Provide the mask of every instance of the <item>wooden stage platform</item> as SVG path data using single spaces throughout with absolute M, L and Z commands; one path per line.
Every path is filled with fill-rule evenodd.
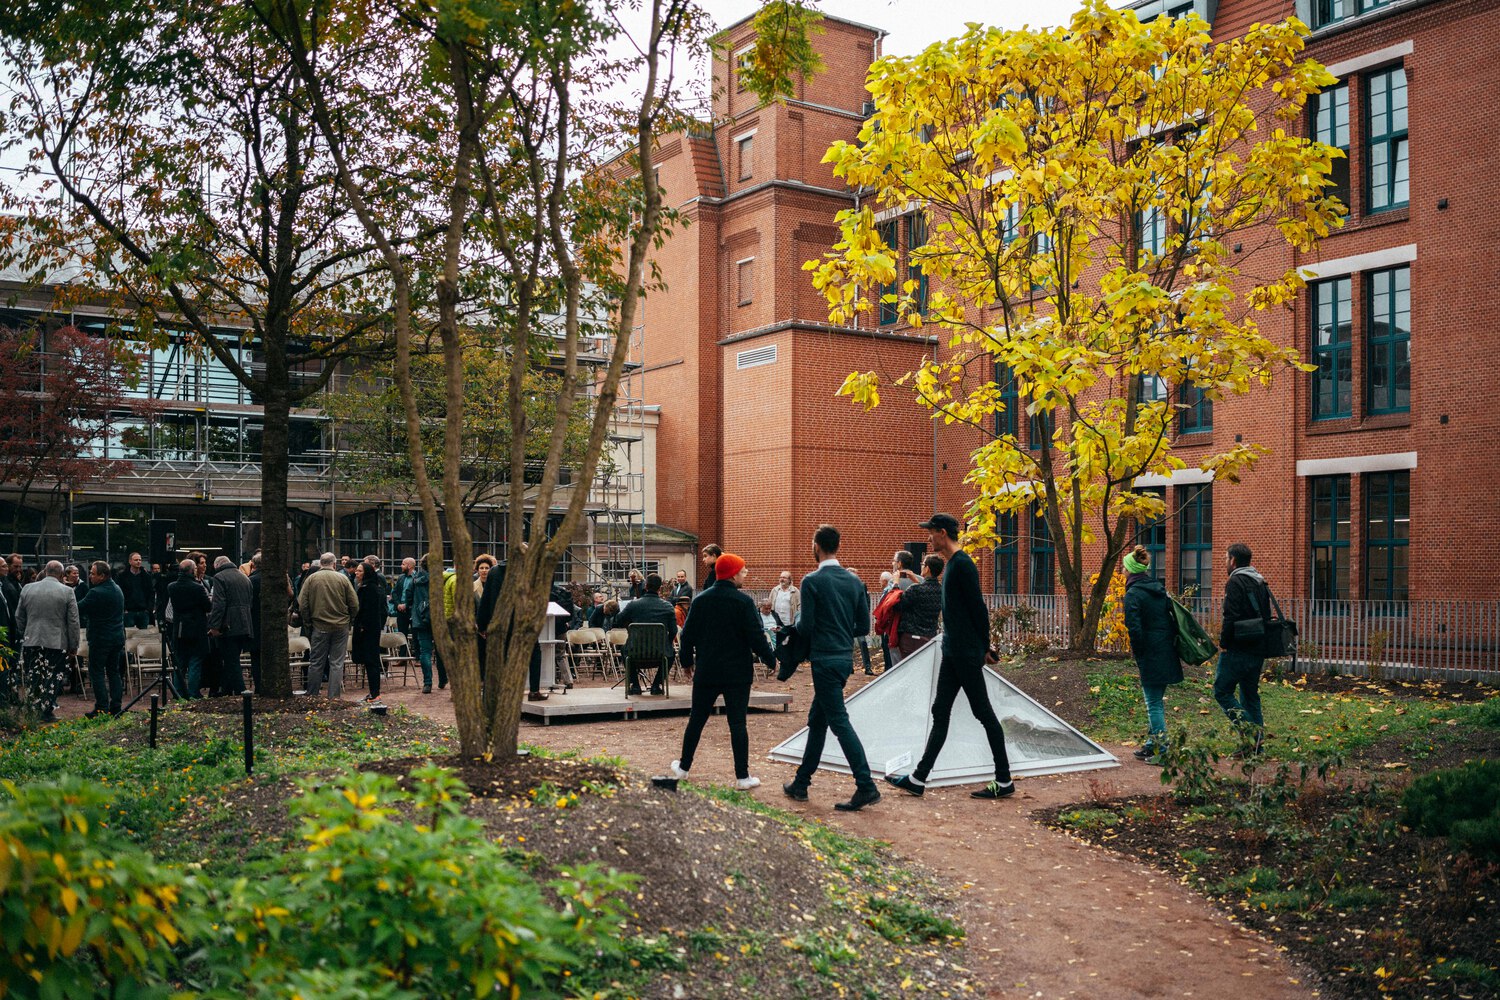
M 593 716 L 623 716 L 630 719 L 647 713 L 688 712 L 691 707 L 692 684 L 672 684 L 669 696 L 633 696 L 627 700 L 623 688 L 576 686 L 567 692 L 557 691 L 544 701 L 522 701 L 523 719 L 530 719 L 548 726 L 554 719 Z M 773 709 L 788 710 L 793 697 L 789 693 L 752 690 L 749 705 L 750 709 Z M 717 710 L 722 710 L 722 698 L 716 702 Z

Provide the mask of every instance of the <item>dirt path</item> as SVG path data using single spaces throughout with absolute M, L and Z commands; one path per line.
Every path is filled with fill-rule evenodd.
M 1109 770 L 1021 780 L 1016 798 L 998 803 L 971 800 L 968 788 L 937 789 L 918 800 L 889 788 L 879 804 L 855 815 L 836 812 L 831 806 L 853 791 L 848 777 L 819 774 L 807 804 L 794 803 L 779 792 L 794 768 L 764 759 L 764 752 L 802 727 L 811 684 L 801 677 L 791 684 L 795 699 L 792 712 L 752 712 L 749 722 L 753 770 L 765 783 L 753 793 L 768 801 L 863 836 L 881 839 L 957 886 L 972 957 L 991 997 L 1052 997 L 1125 998 L 1256 996 L 1260 1000 L 1317 996 L 1274 945 L 1238 926 L 1173 879 L 1034 823 L 1027 817 L 1034 809 L 1087 799 L 1091 780 L 1108 786 L 1108 794 L 1137 794 L 1159 789 L 1159 770 L 1133 762 L 1128 748 L 1110 747 L 1127 765 Z M 645 772 L 660 773 L 678 754 L 685 715 L 624 721 L 558 722 L 546 727 L 523 722 L 522 740 L 554 749 L 618 755 Z M 694 767 L 693 780 L 726 783 L 734 780 L 725 726 L 718 718 L 710 721 Z M 423 696 L 417 687 L 387 691 L 386 701 L 452 724 L 454 711 L 446 690 Z

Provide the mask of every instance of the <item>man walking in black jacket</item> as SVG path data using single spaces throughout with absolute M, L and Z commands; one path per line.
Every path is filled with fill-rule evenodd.
M 972 712 L 984 729 L 995 761 L 995 778 L 971 796 L 993 800 L 1014 794 L 1002 727 L 989 699 L 984 670 L 990 647 L 989 615 L 982 596 L 978 571 L 972 559 L 958 544 L 960 523 L 952 516 L 940 512 L 919 526 L 929 531 L 929 545 L 933 552 L 947 560 L 942 575 L 942 613 L 944 628 L 937 691 L 932 708 L 933 724 L 921 759 L 911 774 L 886 777 L 891 784 L 920 797 L 947 737 L 953 705 L 960 690 L 964 692 Z
M 1213 689 L 1215 699 L 1232 723 L 1244 731 L 1247 745 L 1237 756 L 1260 751 L 1264 724 L 1258 687 L 1264 659 L 1262 639 L 1240 639 L 1235 636 L 1235 623 L 1249 619 L 1270 619 L 1270 590 L 1263 576 L 1251 565 L 1252 555 L 1250 548 L 1242 543 L 1235 543 L 1227 549 L 1226 561 L 1229 571 L 1224 600 L 1219 655 Z
M 743 559 L 731 552 L 718 555 L 715 566 L 716 582 L 694 600 L 681 636 L 681 655 L 684 668 L 697 667 L 693 685 L 691 715 L 683 737 L 680 759 L 672 762 L 669 775 L 652 778 L 657 787 L 676 789 L 677 782 L 688 776 L 703 729 L 717 699 L 722 695 L 730 733 L 738 789 L 745 790 L 758 786 L 761 780 L 749 774 L 746 716 L 754 674 L 754 658 L 768 665 L 775 661 L 752 598 L 739 589 L 749 574 Z M 631 602 L 626 611 L 642 602 Z

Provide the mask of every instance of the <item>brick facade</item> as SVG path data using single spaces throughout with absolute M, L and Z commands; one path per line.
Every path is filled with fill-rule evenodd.
M 1222 587 L 1222 551 L 1234 540 L 1251 544 L 1257 564 L 1285 595 L 1309 596 L 1313 575 L 1313 476 L 1347 476 L 1348 523 L 1339 525 L 1349 598 L 1377 597 L 1393 589 L 1365 578 L 1371 493 L 1397 479 L 1410 487 L 1409 521 L 1386 511 L 1385 527 L 1408 531 L 1406 591 L 1411 598 L 1495 597 L 1500 579 L 1484 525 L 1495 523 L 1488 484 L 1497 419 L 1487 351 L 1499 327 L 1500 296 L 1483 253 L 1500 236 L 1500 208 L 1485 152 L 1500 144 L 1500 75 L 1479 70 L 1500 46 L 1500 8 L 1484 0 L 1398 0 L 1314 30 L 1307 52 L 1349 82 L 1350 218 L 1308 259 L 1258 251 L 1253 269 L 1270 275 L 1293 265 L 1318 267 L 1320 279 L 1349 278 L 1351 390 L 1348 416 L 1313 417 L 1313 378 L 1283 373 L 1272 388 L 1215 404 L 1211 432 L 1179 440 L 1178 454 L 1187 461 L 1244 440 L 1271 450 L 1241 483 L 1212 489 L 1213 591 Z M 852 369 L 906 372 L 937 346 L 916 331 L 833 330 L 802 266 L 838 238 L 833 216 L 856 200 L 820 160 L 830 141 L 853 138 L 862 120 L 864 71 L 881 44 L 878 30 L 831 18 L 816 41 L 827 67 L 785 104 L 760 107 L 737 84 L 732 65 L 718 61 L 713 138 L 666 140 L 659 159 L 668 200 L 692 220 L 657 255 L 668 289 L 647 297 L 645 322 L 648 402 L 662 405 L 658 474 L 661 521 L 745 555 L 760 587 L 780 569 L 806 566 L 809 532 L 824 519 L 846 530 L 847 561 L 871 576 L 883 569 L 892 548 L 922 536 L 913 525 L 935 507 L 960 513 L 972 494 L 962 482 L 978 432 L 934 425 L 900 388 L 891 388 L 868 416 L 833 393 Z M 1372 274 L 1409 267 L 1410 405 L 1384 413 L 1368 404 Z M 1376 212 L 1368 197 L 1371 77 L 1397 65 L 1405 71 L 1410 169 L 1408 205 Z M 1294 0 L 1221 0 L 1214 12 L 1214 37 L 1231 38 L 1253 23 L 1294 15 Z M 1292 308 L 1262 315 L 1262 330 L 1311 359 L 1316 334 L 1308 295 Z M 1174 514 L 1166 525 L 1165 566 L 1169 586 L 1180 582 L 1182 519 Z M 1019 590 L 1028 591 L 1029 526 L 1022 521 L 1016 559 Z M 775 345 L 776 361 L 742 368 L 743 354 Z M 749 43 L 750 25 L 729 28 L 730 53 Z M 994 562 L 982 553 L 981 570 L 991 582 Z M 1185 495 L 1170 486 L 1169 508 Z

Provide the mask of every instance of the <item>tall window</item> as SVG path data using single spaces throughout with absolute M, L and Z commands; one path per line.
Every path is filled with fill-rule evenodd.
M 1312 363 L 1317 366 L 1313 376 L 1312 411 L 1314 419 L 1351 416 L 1352 411 L 1352 333 L 1350 320 L 1351 304 L 1351 281 L 1347 276 L 1311 284 L 1309 290 L 1313 329 L 1312 346 Z
M 1395 66 L 1366 76 L 1366 119 L 1367 123 L 1366 170 L 1369 212 L 1375 212 L 1406 206 L 1409 200 L 1409 159 L 1406 73 L 1403 66 Z
M 1167 521 L 1165 512 L 1159 517 L 1138 522 L 1138 528 L 1135 543 L 1144 546 L 1150 554 L 1151 562 L 1151 573 L 1154 578 L 1165 581 L 1165 559 L 1167 532 Z M 1149 487 L 1136 491 L 1145 494 L 1150 494 L 1165 502 L 1165 487 Z
M 1017 381 L 1011 369 L 1005 364 L 997 362 L 995 366 L 995 381 L 1000 402 L 1004 408 L 995 412 L 995 432 L 997 436 L 1007 436 L 1016 437 L 1019 432 L 1019 413 L 1021 406 Z
M 1031 530 L 1030 571 L 1030 592 L 1037 595 L 1052 594 L 1054 587 L 1054 549 L 1043 503 L 1039 500 L 1033 507 Z
M 1315 477 L 1310 480 L 1312 564 L 1311 596 L 1313 600 L 1347 601 L 1349 592 L 1350 479 L 1348 475 Z
M 897 279 L 881 286 L 881 298 L 879 306 L 879 324 L 883 326 L 895 324 L 898 318 L 898 310 L 895 298 L 898 294 L 899 286 L 899 270 Z M 899 249 L 897 239 L 897 224 L 895 219 L 879 224 L 878 231 L 879 235 L 886 248 L 899 260 Z
M 1212 534 L 1212 502 L 1211 483 L 1178 487 L 1179 514 L 1178 581 L 1180 591 L 1184 593 L 1192 592 L 1199 597 L 1212 596 L 1213 539 Z
M 1148 253 L 1156 257 L 1161 256 L 1167 237 L 1167 220 L 1165 212 L 1158 206 L 1153 206 L 1136 214 L 1137 245 L 1143 256 Z
M 736 263 L 737 298 L 739 306 L 744 306 L 752 303 L 754 294 L 754 258 L 747 258 Z
M 1366 338 L 1368 353 L 1365 382 L 1368 411 L 1373 414 L 1410 411 L 1410 267 L 1401 267 L 1369 274 L 1366 287 L 1367 315 Z
M 1365 478 L 1365 599 L 1402 602 L 1408 600 L 1408 551 L 1410 516 L 1410 493 L 1409 472 L 1372 473 Z
M 1016 594 L 1018 590 L 1018 555 L 1020 542 L 1018 520 L 1017 514 L 1013 511 L 1001 514 L 997 518 L 996 527 L 998 542 L 994 550 L 995 562 L 995 592 L 1001 594 Z
M 753 178 L 754 135 L 747 135 L 736 140 L 738 165 L 738 179 L 743 181 Z
M 927 312 L 928 290 L 928 278 L 913 255 L 916 249 L 925 245 L 927 241 L 927 222 L 924 216 L 919 212 L 908 217 L 907 222 L 907 268 L 908 278 L 917 282 L 915 293 L 917 308 L 923 314 Z
M 1213 404 L 1202 388 L 1190 382 L 1184 382 L 1179 389 L 1179 401 L 1183 407 L 1179 410 L 1179 432 L 1183 434 L 1206 433 L 1211 431 L 1213 426 Z
M 1314 96 L 1310 103 L 1313 139 L 1342 151 L 1345 155 L 1332 161 L 1330 177 L 1331 186 L 1327 193 L 1337 197 L 1347 207 L 1350 201 L 1349 168 L 1349 88 L 1347 83 L 1340 83 Z

